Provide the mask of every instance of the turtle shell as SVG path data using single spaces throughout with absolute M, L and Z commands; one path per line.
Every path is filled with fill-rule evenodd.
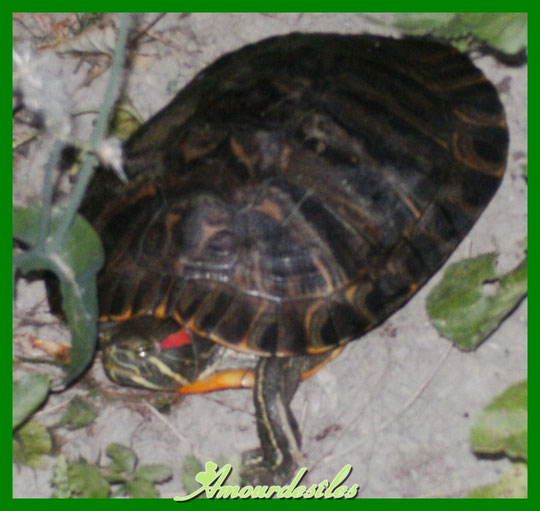
M 174 319 L 200 335 L 238 350 L 283 356 L 324 352 L 361 336 L 401 307 L 447 259 L 493 196 L 505 171 L 508 141 L 504 111 L 495 89 L 469 58 L 446 44 L 415 38 L 398 40 L 367 35 L 293 34 L 267 39 L 224 56 L 198 74 L 169 104 L 136 132 L 125 146 L 128 185 L 117 185 L 107 176 L 97 176 L 85 210 L 104 241 L 108 261 L 98 280 L 102 318 L 114 321 L 147 314 Z

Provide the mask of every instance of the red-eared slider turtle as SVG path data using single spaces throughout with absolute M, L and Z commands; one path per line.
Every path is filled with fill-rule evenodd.
M 504 172 L 509 141 L 504 112 L 495 90 L 469 58 L 446 44 L 416 38 L 397 40 L 366 35 L 292 34 L 264 40 L 222 57 L 195 77 L 168 105 L 135 133 L 125 145 L 127 186 L 101 174 L 91 188 L 85 212 L 102 237 L 108 259 L 98 281 L 102 318 L 113 325 L 104 357 L 107 373 L 119 383 L 202 392 L 225 386 L 253 386 L 261 457 L 247 470 L 247 481 L 286 481 L 298 462 L 300 437 L 289 405 L 302 374 L 308 375 L 346 343 L 362 336 L 402 306 L 447 259 L 494 195 Z

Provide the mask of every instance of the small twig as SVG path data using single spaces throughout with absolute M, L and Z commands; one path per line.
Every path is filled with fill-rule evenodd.
M 40 129 L 36 129 L 26 134 L 13 142 L 12 146 L 12 150 L 15 150 L 28 143 L 34 139 L 44 131 Z
M 156 25 L 160 20 L 164 18 L 167 13 L 160 13 L 155 19 L 150 22 L 135 35 L 130 41 L 130 45 L 134 45 L 140 38 L 148 33 L 149 33 L 150 29 Z
M 176 428 L 152 405 L 148 401 L 144 400 L 143 403 L 150 411 L 154 415 L 168 427 L 179 440 L 186 443 L 190 443 L 188 439 Z

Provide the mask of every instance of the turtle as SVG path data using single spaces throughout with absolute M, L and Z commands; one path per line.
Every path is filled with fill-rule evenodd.
M 265 39 L 224 55 L 200 72 L 172 101 L 135 132 L 124 145 L 126 185 L 105 173 L 95 173 L 83 211 L 103 240 L 107 261 L 97 280 L 104 342 L 104 366 L 111 379 L 121 384 L 189 393 L 236 387 L 252 388 L 260 447 L 248 455 L 243 479 L 252 483 L 287 482 L 301 462 L 300 432 L 289 406 L 300 381 L 334 358 L 348 342 L 359 339 L 405 304 L 445 262 L 476 221 L 497 190 L 505 171 L 509 139 L 503 106 L 494 87 L 467 56 L 446 43 L 426 38 L 320 33 L 293 33 Z

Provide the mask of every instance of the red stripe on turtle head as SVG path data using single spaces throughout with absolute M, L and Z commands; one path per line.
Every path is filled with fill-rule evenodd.
M 187 329 L 183 328 L 166 337 L 163 341 L 160 342 L 160 347 L 165 349 L 170 348 L 176 348 L 191 344 L 192 340 L 191 333 Z

